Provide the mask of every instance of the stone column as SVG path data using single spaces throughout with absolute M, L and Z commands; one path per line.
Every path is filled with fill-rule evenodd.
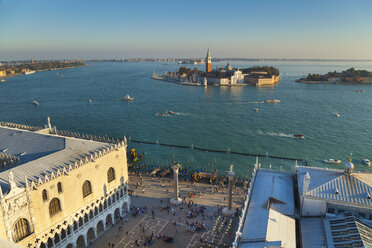
M 172 167 L 174 173 L 173 178 L 174 176 L 174 196 L 171 200 L 170 198 L 170 203 L 173 205 L 179 205 L 183 202 L 182 201 L 179 197 L 179 190 L 178 177 L 178 173 L 180 166 L 178 163 L 174 163 Z
M 235 174 L 235 172 L 233 172 L 233 167 L 231 164 L 230 169 L 227 174 L 229 182 L 228 185 L 228 205 L 227 207 L 223 209 L 223 214 L 226 215 L 233 215 L 235 212 L 236 211 L 232 209 L 232 196 L 233 182 Z

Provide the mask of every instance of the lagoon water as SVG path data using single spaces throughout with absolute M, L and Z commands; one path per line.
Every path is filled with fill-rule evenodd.
M 342 168 L 352 151 L 356 170 L 372 171 L 370 167 L 362 164 L 362 157 L 372 157 L 372 85 L 329 85 L 319 84 L 313 85 L 297 83 L 294 80 L 310 73 L 323 73 L 351 68 L 372 70 L 372 62 L 241 62 L 235 61 L 230 64 L 234 67 L 248 67 L 252 65 L 270 65 L 280 68 L 281 82 L 273 88 L 239 87 L 206 87 L 183 86 L 149 79 L 155 69 L 158 73 L 177 70 L 178 64 L 164 65 L 157 63 L 91 63 L 86 67 L 63 70 L 39 72 L 31 75 L 8 78 L 5 83 L 0 83 L 0 120 L 30 125 L 45 126 L 48 115 L 57 129 L 118 137 L 126 136 L 138 140 L 156 141 L 173 144 L 208 148 L 300 158 L 308 158 L 312 166 L 335 168 Z M 185 165 L 210 169 L 215 168 L 224 173 L 232 163 L 237 172 L 244 175 L 250 174 L 256 158 L 226 153 L 214 153 L 152 145 L 138 144 L 129 142 L 129 147 L 134 147 L 145 154 L 145 160 L 161 163 L 170 163 L 177 160 Z M 295 162 L 268 158 L 260 158 L 261 166 L 290 170 Z M 337 158 L 344 162 L 340 165 L 325 164 L 321 161 L 328 158 Z M 130 94 L 136 100 L 128 103 L 120 101 L 121 95 Z M 176 112 L 174 116 L 158 117 L 154 115 L 169 110 Z M 280 104 L 266 104 L 262 102 L 267 99 L 280 99 Z M 305 134 L 305 139 L 290 138 L 292 134 Z M 32 104 L 35 99 L 41 104 L 37 107 Z M 342 115 L 338 119 L 332 112 L 338 112 Z M 358 93 L 352 91 L 360 89 L 366 92 Z M 221 62 L 212 64 L 214 66 L 226 64 Z M 260 108 L 257 113 L 253 108 Z

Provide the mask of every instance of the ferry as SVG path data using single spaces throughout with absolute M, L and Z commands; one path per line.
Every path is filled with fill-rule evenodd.
M 266 103 L 275 103 L 273 104 L 277 103 L 280 103 L 280 100 L 276 99 L 270 99 L 263 101 Z
M 341 160 L 335 159 L 327 159 L 325 160 L 322 161 L 326 163 L 340 164 L 341 162 Z
M 371 163 L 369 159 L 367 158 L 363 158 L 363 163 L 369 166 L 370 166 Z
M 126 95 L 121 97 L 121 100 L 124 101 L 133 101 L 134 99 L 132 96 L 131 98 L 129 94 Z
M 27 75 L 32 74 L 36 72 L 35 70 L 29 70 L 31 71 L 26 71 L 25 70 L 24 75 Z

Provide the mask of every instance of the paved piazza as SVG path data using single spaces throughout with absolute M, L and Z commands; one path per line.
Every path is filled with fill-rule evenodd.
M 130 189 L 134 190 L 131 200 L 131 207 L 146 209 L 143 213 L 133 217 L 133 211 L 127 213 L 123 220 L 118 222 L 92 243 L 90 247 L 98 248 L 105 247 L 118 247 L 122 248 L 139 247 L 145 247 L 144 237 L 150 237 L 153 233 L 154 237 L 149 246 L 157 248 L 178 247 L 176 248 L 217 247 L 230 247 L 236 227 L 238 217 L 228 218 L 223 218 L 222 213 L 218 210 L 227 205 L 227 187 L 218 187 L 207 184 L 199 183 L 192 184 L 191 182 L 180 181 L 180 197 L 185 200 L 184 203 L 176 207 L 169 204 L 169 200 L 173 195 L 173 179 L 166 179 L 146 177 L 141 177 L 135 174 L 130 174 Z M 242 189 L 235 188 L 233 198 L 233 208 L 241 208 L 244 193 Z M 205 206 L 204 217 L 200 214 L 193 218 L 186 217 L 189 212 L 189 207 L 193 208 Z M 185 222 L 192 223 L 198 222 L 205 224 L 206 230 L 192 231 Z M 173 238 L 172 242 L 166 243 L 163 239 L 156 237 L 161 234 Z M 193 207 L 190 201 L 193 201 Z M 134 242 L 137 241 L 138 245 Z

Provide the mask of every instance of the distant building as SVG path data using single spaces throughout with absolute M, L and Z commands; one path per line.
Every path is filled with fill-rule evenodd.
M 206 73 L 211 72 L 211 58 L 209 49 L 208 47 L 207 56 L 205 60 L 206 62 Z
M 263 72 L 258 71 L 260 72 L 252 72 L 246 76 L 245 77 L 245 82 L 256 86 L 270 86 L 274 85 L 278 83 L 280 79 L 280 77 L 275 75 L 268 75 L 267 72 Z
M 128 178 L 126 148 L 126 140 L 114 143 L 108 139 L 95 137 L 102 141 L 94 141 L 92 136 L 73 135 L 69 132 L 58 132 L 48 124 L 48 128 L 33 132 L 12 127 L 0 126 L 0 238 L 18 243 L 22 247 L 44 248 L 65 247 L 69 248 L 78 247 L 86 247 L 114 223 L 118 221 L 129 209 L 130 199 L 128 195 Z M 74 137 L 68 137 L 69 133 Z

